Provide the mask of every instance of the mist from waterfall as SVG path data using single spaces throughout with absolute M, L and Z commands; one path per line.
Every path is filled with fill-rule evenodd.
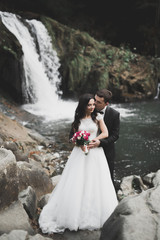
M 13 33 L 20 43 L 22 47 L 23 53 L 24 80 L 23 81 L 22 91 L 26 102 L 22 107 L 26 110 L 36 115 L 41 116 L 48 120 L 63 118 L 69 118 L 73 116 L 75 109 L 75 102 L 67 101 L 62 101 L 60 97 L 59 98 L 60 92 L 58 89 L 61 79 L 58 69 L 59 69 L 60 65 L 59 59 L 56 52 L 52 47 L 52 42 L 50 37 L 45 27 L 41 22 L 34 19 L 32 20 L 23 19 L 19 16 L 11 13 L 5 12 L 0 12 L 3 24 L 7 27 L 9 31 Z

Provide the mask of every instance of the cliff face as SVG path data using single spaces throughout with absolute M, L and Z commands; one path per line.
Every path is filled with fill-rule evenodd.
M 70 98 L 76 97 L 85 92 L 95 93 L 96 90 L 100 88 L 108 88 L 112 91 L 114 96 L 113 100 L 117 102 L 133 101 L 153 98 L 156 94 L 158 75 L 157 69 L 153 58 L 147 58 L 132 52 L 128 49 L 122 48 L 117 48 L 110 45 L 107 45 L 103 42 L 99 42 L 92 38 L 88 33 L 73 29 L 59 23 L 53 19 L 38 15 L 25 13 L 20 14 L 25 18 L 36 18 L 44 23 L 48 30 L 48 31 L 52 38 L 53 47 L 57 52 L 61 64 L 60 71 L 62 78 L 61 86 L 60 87 L 63 92 L 63 97 L 65 98 L 72 97 Z M 0 37 L 0 73 L 1 77 L 0 84 L 2 88 L 6 91 L 18 102 L 22 102 L 23 100 L 22 87 L 21 87 L 23 79 L 22 52 L 21 46 L 16 38 L 0 22 L 0 27 L 2 34 Z
M 22 89 L 23 69 L 22 58 L 23 54 L 22 49 L 20 44 L 13 34 L 6 29 L 6 28 L 0 20 L 0 33 L 1 31 L 0 38 L 0 85 L 1 89 L 5 90 L 15 101 L 20 102 L 22 103 L 23 99 L 22 98 Z

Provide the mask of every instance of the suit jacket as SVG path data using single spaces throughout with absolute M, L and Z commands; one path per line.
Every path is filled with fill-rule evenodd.
M 100 141 L 100 146 L 103 147 L 105 154 L 107 158 L 108 163 L 110 164 L 110 162 L 114 162 L 115 152 L 115 148 L 114 143 L 118 140 L 119 136 L 120 120 L 120 113 L 114 109 L 108 106 L 107 107 L 104 116 L 104 121 L 108 129 L 109 134 L 108 138 L 102 139 Z

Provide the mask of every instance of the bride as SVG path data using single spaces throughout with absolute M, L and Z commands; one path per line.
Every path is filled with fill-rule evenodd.
M 90 149 L 87 155 L 84 153 L 85 149 L 84 146 L 77 146 L 75 145 L 71 153 L 64 169 L 60 180 L 50 196 L 49 200 L 42 210 L 39 219 L 39 225 L 43 233 L 55 233 L 62 232 L 66 229 L 77 231 L 78 229 L 83 230 L 93 230 L 101 228 L 104 223 L 114 210 L 118 203 L 114 187 L 111 179 L 108 165 L 102 147 Z M 85 130 L 90 133 L 90 140 L 106 138 L 108 135 L 108 131 L 106 126 L 100 113 L 97 113 L 95 109 L 95 103 L 94 96 L 90 94 L 85 94 L 80 97 L 78 105 L 75 112 L 75 117 L 72 126 L 75 132 Z M 97 135 L 100 129 L 101 134 Z

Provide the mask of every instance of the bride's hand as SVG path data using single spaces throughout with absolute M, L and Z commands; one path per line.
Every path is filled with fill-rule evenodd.
M 84 146 L 80 146 L 83 152 L 85 152 L 85 150 L 86 146 L 82 145 Z

